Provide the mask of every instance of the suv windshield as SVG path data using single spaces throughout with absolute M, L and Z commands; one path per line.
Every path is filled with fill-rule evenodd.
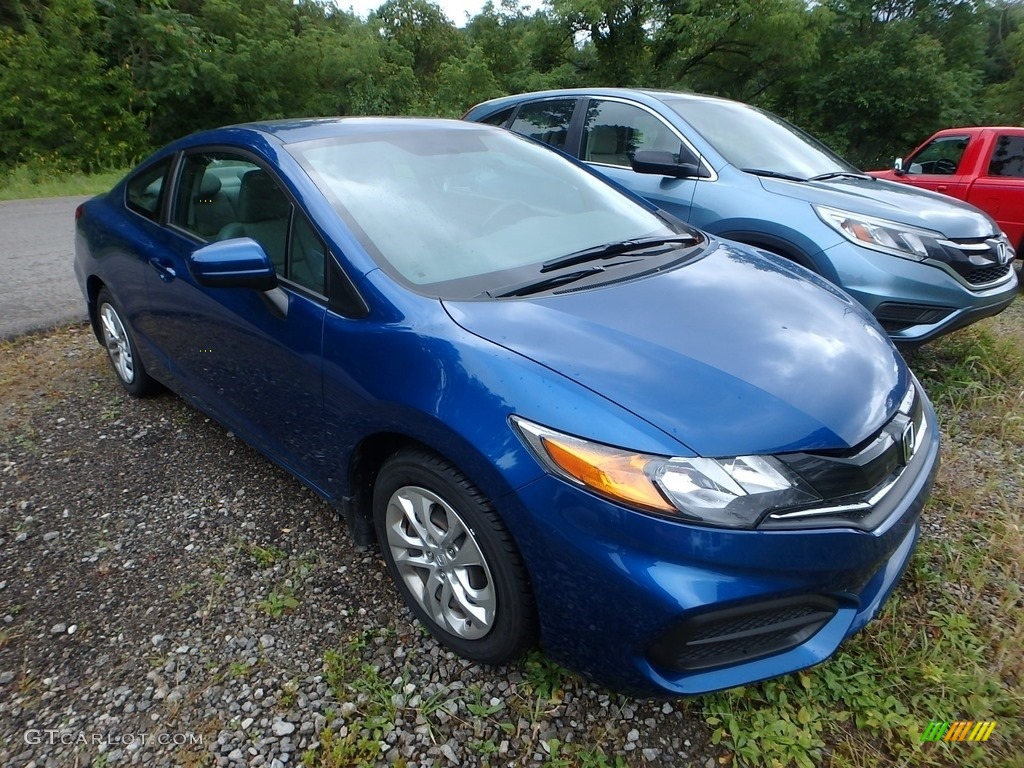
M 858 169 L 841 158 L 815 139 L 779 117 L 747 105 L 725 101 L 689 99 L 667 99 L 663 101 L 687 122 L 731 164 L 741 169 L 747 169 L 801 179 L 806 179 L 832 173 L 859 173 Z
M 466 298 L 537 275 L 546 261 L 606 244 L 642 238 L 676 236 L 663 219 L 579 167 L 546 148 L 502 130 L 457 125 L 450 128 L 416 127 L 295 144 L 288 147 L 383 269 L 421 293 L 446 298 Z

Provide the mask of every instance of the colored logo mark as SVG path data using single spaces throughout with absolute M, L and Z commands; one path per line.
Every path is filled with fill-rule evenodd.
M 936 741 L 959 741 L 982 742 L 987 741 L 996 727 L 996 721 L 957 721 L 953 722 L 943 721 L 931 721 L 921 736 L 921 741 L 925 742 Z

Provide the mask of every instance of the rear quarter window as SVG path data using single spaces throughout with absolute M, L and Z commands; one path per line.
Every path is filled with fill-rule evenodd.
M 511 116 L 515 109 L 515 107 L 513 106 L 495 113 L 479 120 L 479 122 L 490 125 L 501 127 L 503 127 Z
M 129 209 L 151 220 L 158 221 L 160 214 L 168 172 L 173 158 L 168 158 L 139 171 L 127 182 L 125 203 Z
M 576 106 L 576 99 L 550 99 L 523 104 L 510 127 L 514 132 L 537 140 L 561 150 L 565 149 L 569 126 Z

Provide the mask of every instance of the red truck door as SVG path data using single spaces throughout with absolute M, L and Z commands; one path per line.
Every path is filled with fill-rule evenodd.
M 995 140 L 991 156 L 987 166 L 975 181 L 968 194 L 967 201 L 989 213 L 1001 226 L 1020 255 L 1024 245 L 1024 129 L 1010 133 L 1000 133 Z
M 981 140 L 965 134 L 945 134 L 937 136 L 918 149 L 911 157 L 904 161 L 905 176 L 896 179 L 915 186 L 946 194 L 961 199 L 966 199 L 970 182 L 970 176 L 966 174 L 968 163 L 963 162 L 969 146 L 972 142 Z

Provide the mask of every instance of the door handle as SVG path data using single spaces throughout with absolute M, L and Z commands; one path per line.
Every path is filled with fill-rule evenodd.
M 936 188 L 937 191 L 942 192 L 946 192 L 948 189 L 948 185 L 938 185 Z
M 152 257 L 148 262 L 156 271 L 163 282 L 170 282 L 176 278 L 176 273 L 174 269 L 166 264 L 162 263 L 157 257 Z

